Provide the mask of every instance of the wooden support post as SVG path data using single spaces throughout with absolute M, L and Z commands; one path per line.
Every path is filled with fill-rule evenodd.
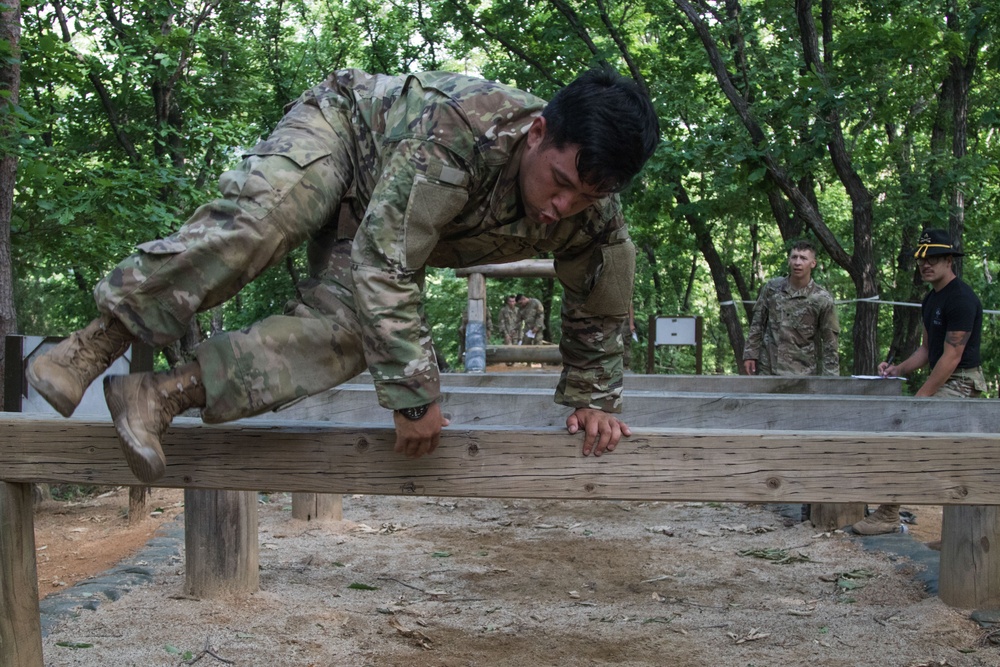
M 33 522 L 33 498 L 31 484 L 0 482 L 0 665 L 14 667 L 43 667 L 43 662 Z
M 813 526 L 822 531 L 832 531 L 851 525 L 864 518 L 865 503 L 817 503 L 810 506 L 810 520 Z
M 487 342 L 485 309 L 486 293 L 485 276 L 481 273 L 470 273 L 468 277 L 468 305 L 465 347 L 465 357 L 463 362 L 466 372 L 477 373 L 485 372 L 486 367 L 486 346 Z
M 244 594 L 256 592 L 259 588 L 259 558 L 257 493 L 253 491 L 224 491 L 197 489 L 185 489 L 185 504 L 186 579 L 185 590 L 187 594 L 200 598 L 209 598 L 231 593 Z
M 339 521 L 343 519 L 342 500 L 342 494 L 337 494 L 292 493 L 292 517 L 297 520 L 310 521 Z
M 149 513 L 148 504 L 150 493 L 150 488 L 145 486 L 129 486 L 129 495 L 128 524 L 133 525 L 139 523 L 146 519 Z M 150 346 L 137 340 L 131 344 L 131 356 L 129 368 L 130 373 L 148 372 L 153 371 L 155 350 Z
M 1000 534 L 1000 506 L 945 506 L 943 510 L 940 565 L 939 596 L 947 605 L 968 609 L 1000 609 L 1000 546 L 997 539 Z

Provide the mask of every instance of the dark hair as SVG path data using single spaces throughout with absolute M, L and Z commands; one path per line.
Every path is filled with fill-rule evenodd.
M 515 296 L 515 300 L 519 301 L 520 300 L 523 298 L 526 298 L 524 294 L 520 294 L 520 293 Z
M 652 103 L 636 82 L 621 75 L 609 67 L 588 71 L 558 92 L 544 109 L 542 115 L 546 121 L 545 141 L 560 149 L 569 144 L 580 146 L 576 167 L 582 181 L 604 192 L 616 192 L 624 189 L 652 155 L 659 141 L 659 124 Z
M 803 251 L 807 250 L 812 252 L 814 256 L 817 254 L 814 245 L 810 241 L 806 240 L 798 240 L 793 243 L 789 249 L 788 255 L 790 255 L 792 251 L 796 250 Z

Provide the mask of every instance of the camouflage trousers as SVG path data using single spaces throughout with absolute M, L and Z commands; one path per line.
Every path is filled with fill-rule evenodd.
M 969 369 L 956 369 L 945 383 L 935 392 L 934 396 L 939 397 L 964 398 L 977 398 L 987 389 L 981 366 Z
M 541 345 L 544 341 L 542 332 L 535 333 L 533 336 L 528 336 L 529 332 L 527 330 L 523 335 L 521 341 L 521 345 Z
M 302 99 L 289 110 L 268 140 L 260 143 L 240 165 L 220 177 L 221 198 L 199 208 L 178 231 L 165 239 L 139 245 L 136 253 L 123 261 L 94 288 L 98 309 L 119 319 L 138 338 L 154 346 L 165 346 L 184 335 L 193 316 L 233 297 L 240 289 L 305 241 L 336 228 L 338 211 L 354 177 L 350 117 L 345 101 L 332 94 L 320 103 Z M 365 369 L 361 326 L 357 317 L 349 258 L 350 240 L 343 240 L 326 253 L 327 264 L 311 271 L 311 277 L 298 286 L 300 300 L 289 304 L 284 314 L 268 317 L 243 330 L 213 336 L 196 349 L 208 401 L 202 415 L 206 422 L 221 422 L 251 416 L 343 383 Z

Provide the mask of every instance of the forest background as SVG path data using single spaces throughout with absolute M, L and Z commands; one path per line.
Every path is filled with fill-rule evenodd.
M 920 342 L 919 308 L 890 303 L 919 303 L 927 289 L 916 272 L 911 252 L 922 227 L 947 228 L 967 252 L 957 268 L 989 310 L 1000 308 L 1000 291 L 992 278 L 1000 269 L 1000 136 L 1000 4 L 990 0 L 822 0 L 627 0 L 60 0 L 41 2 L 6 0 L 0 20 L 0 334 L 65 335 L 97 315 L 91 294 L 95 282 L 139 242 L 170 235 L 199 204 L 215 196 L 217 177 L 276 125 L 285 105 L 336 68 L 352 67 L 393 74 L 437 68 L 482 76 L 548 97 L 588 67 L 609 63 L 648 90 L 661 120 L 662 142 L 646 169 L 622 198 L 639 255 L 634 303 L 640 338 L 632 357 L 644 359 L 650 315 L 703 317 L 705 373 L 738 373 L 753 300 L 764 280 L 785 273 L 787 248 L 794 239 L 810 238 L 820 250 L 814 278 L 835 295 L 841 326 L 841 374 L 869 373 L 890 354 L 900 361 Z M 243 290 L 236 300 L 203 315 L 186 339 L 165 352 L 160 364 L 177 362 L 203 337 L 281 312 L 306 264 L 298 252 Z M 457 330 L 466 297 L 466 282 L 449 270 L 428 272 L 426 311 L 440 352 L 456 366 Z M 488 280 L 488 305 L 495 319 L 505 293 L 523 292 L 543 299 L 550 336 L 558 341 L 559 285 L 551 280 Z M 992 396 L 997 396 L 1000 368 L 997 315 L 984 317 L 983 357 Z M 657 372 L 694 373 L 694 350 L 677 346 L 658 352 Z

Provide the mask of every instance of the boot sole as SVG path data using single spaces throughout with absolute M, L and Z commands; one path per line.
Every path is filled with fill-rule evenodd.
M 864 536 L 870 536 L 888 534 L 900 532 L 899 526 L 895 526 L 889 530 L 883 530 L 880 528 L 859 528 L 852 525 L 852 529 L 856 534 Z
M 28 368 L 26 374 L 29 384 L 60 414 L 64 417 L 69 418 L 73 413 L 79 404 L 69 399 L 54 386 L 49 382 L 35 373 L 35 364 L 33 363 Z
M 121 391 L 115 391 L 115 387 L 123 382 L 123 376 L 105 376 L 103 383 L 105 398 L 113 420 L 116 431 L 119 437 L 119 443 L 129 468 L 138 479 L 147 484 L 153 483 L 165 474 L 165 458 L 162 453 L 142 445 L 130 428 L 126 419 L 127 407 Z

